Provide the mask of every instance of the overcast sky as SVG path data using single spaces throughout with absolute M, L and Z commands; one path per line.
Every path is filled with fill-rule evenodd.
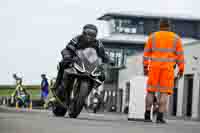
M 96 21 L 96 18 L 104 14 L 102 13 L 117 11 L 123 11 L 155 13 L 185 14 L 200 17 L 199 11 L 200 1 L 198 0 L 132 0 L 31 0 L 0 0 L 0 59 L 1 63 L 0 70 L 0 84 L 13 84 L 12 73 L 17 73 L 22 75 L 26 84 L 39 84 L 41 79 L 40 78 L 40 73 L 46 73 L 49 78 L 55 77 L 57 72 L 56 67 L 58 62 L 61 58 L 60 52 L 65 46 L 64 41 L 70 39 L 81 31 L 82 26 L 88 23 L 96 24 L 99 28 L 99 37 L 101 37 L 107 33 L 105 24 L 100 21 Z

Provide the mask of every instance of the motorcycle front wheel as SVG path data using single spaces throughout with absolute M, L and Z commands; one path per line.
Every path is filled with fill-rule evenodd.
M 85 102 L 85 100 L 87 97 L 90 91 L 89 88 L 89 83 L 86 79 L 85 81 L 81 81 L 79 91 L 75 94 L 75 98 L 71 104 L 70 105 L 69 110 L 69 114 L 68 114 L 70 118 L 77 118 L 80 113 L 81 112 Z

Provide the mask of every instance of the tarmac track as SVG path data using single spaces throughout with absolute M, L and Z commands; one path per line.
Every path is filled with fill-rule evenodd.
M 71 119 L 67 117 L 54 117 L 50 111 L 33 110 L 32 112 L 23 111 L 17 112 L 13 109 L 9 109 L 0 107 L 0 133 L 87 133 L 127 133 L 183 133 L 200 133 L 200 122 L 187 121 L 179 120 L 169 120 L 167 124 L 163 125 L 152 123 L 148 123 L 131 121 L 127 121 L 127 116 L 122 114 L 100 113 L 95 114 L 84 112 L 76 119 Z

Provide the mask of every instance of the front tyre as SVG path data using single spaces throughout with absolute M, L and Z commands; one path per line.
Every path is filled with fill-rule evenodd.
M 74 101 L 72 103 L 69 108 L 69 117 L 72 118 L 77 118 L 80 113 L 81 112 L 85 102 L 85 100 L 87 97 L 90 91 L 89 88 L 89 82 L 87 81 L 81 81 L 80 86 L 80 88 L 78 92 L 76 93 Z

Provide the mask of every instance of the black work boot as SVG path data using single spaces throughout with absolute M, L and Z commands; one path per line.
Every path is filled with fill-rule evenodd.
M 152 122 L 151 117 L 151 111 L 145 111 L 144 117 L 144 121 L 147 122 Z
M 161 124 L 165 124 L 166 122 L 163 117 L 163 113 L 162 112 L 158 112 L 157 114 L 157 118 L 156 123 Z

